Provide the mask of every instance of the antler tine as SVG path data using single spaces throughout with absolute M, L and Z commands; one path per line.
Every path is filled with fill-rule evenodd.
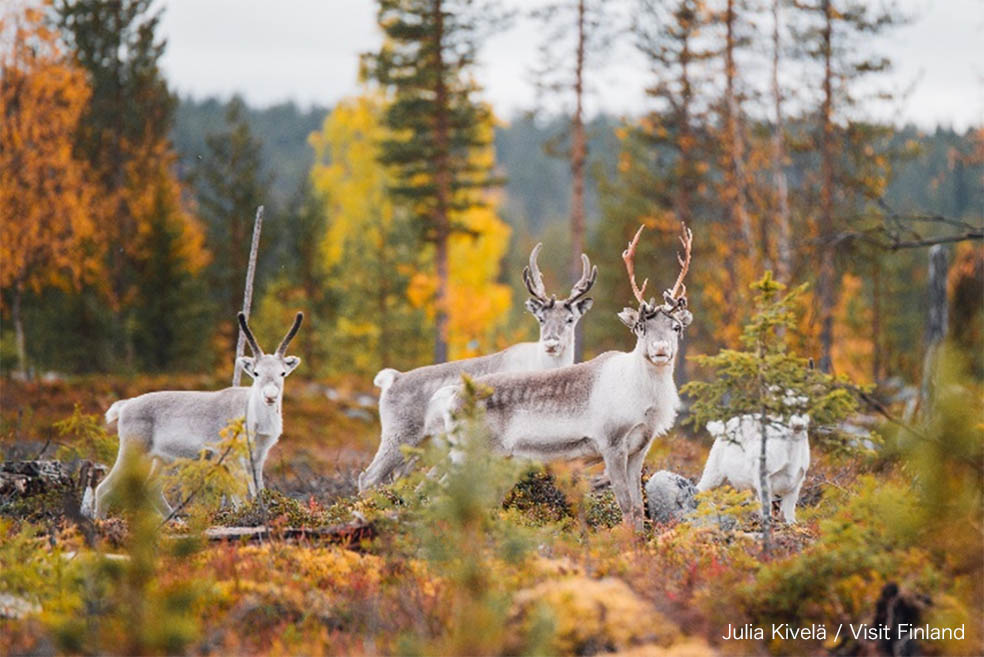
M 284 356 L 286 352 L 287 347 L 298 331 L 302 322 L 304 316 L 303 312 L 297 312 L 292 326 L 278 347 L 276 353 L 280 356 Z
M 691 260 L 692 240 L 693 238 L 691 229 L 688 228 L 685 223 L 681 221 L 682 234 L 679 237 L 680 241 L 684 248 L 684 255 L 682 258 L 677 252 L 677 259 L 681 269 L 677 279 L 670 293 L 676 301 L 686 296 L 686 287 L 683 282 L 688 271 Z
M 572 288 L 570 296 L 563 303 L 568 304 L 572 303 L 584 295 L 591 289 L 595 282 L 597 277 L 598 271 L 596 266 L 592 267 L 588 255 L 581 253 L 582 271 L 580 278 Z
M 238 321 L 241 329 L 253 353 L 254 357 L 258 358 L 263 355 L 263 352 L 248 326 L 245 314 L 242 312 L 238 312 Z
M 542 247 L 542 243 L 538 243 L 533 249 L 530 255 L 528 267 L 524 268 L 523 273 L 524 282 L 528 290 L 533 297 L 545 302 L 547 298 L 542 276 L 537 263 L 538 254 Z
M 642 231 L 645 225 L 641 225 L 637 231 L 633 239 L 629 244 L 626 250 L 623 251 L 622 256 L 624 262 L 629 276 L 634 296 L 640 305 L 645 304 L 644 295 L 645 289 L 648 282 L 648 277 L 643 283 L 641 287 L 637 286 L 634 275 L 634 262 L 635 250 Z

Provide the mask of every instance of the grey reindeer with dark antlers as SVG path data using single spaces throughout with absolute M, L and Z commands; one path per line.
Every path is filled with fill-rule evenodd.
M 585 296 L 597 279 L 597 267 L 592 267 L 586 254 L 582 254 L 582 273 L 566 300 L 547 295 L 537 260 L 542 244 L 538 243 L 531 252 L 528 267 L 524 268 L 523 278 L 530 295 L 525 305 L 537 320 L 540 328 L 539 342 L 520 343 L 490 355 L 422 367 L 403 373 L 391 368 L 380 370 L 373 383 L 381 389 L 379 406 L 382 429 L 380 445 L 373 460 L 359 478 L 359 493 L 380 483 L 403 463 L 401 445 L 416 446 L 426 437 L 424 429 L 429 401 L 434 392 L 445 386 L 459 381 L 462 374 L 475 377 L 497 372 L 516 372 L 548 370 L 573 364 L 575 331 L 576 324 L 590 308 L 594 300 Z
M 119 450 L 115 465 L 95 490 L 95 517 L 101 517 L 105 514 L 107 497 L 119 481 L 128 451 L 137 448 L 152 459 L 152 475 L 162 463 L 178 458 L 192 458 L 219 441 L 220 431 L 237 418 L 244 417 L 250 451 L 242 466 L 248 477 L 248 486 L 251 496 L 263 489 L 263 467 L 270 449 L 276 444 L 283 430 L 282 399 L 285 378 L 300 364 L 300 357 L 286 355 L 286 349 L 298 331 L 303 319 L 303 313 L 297 312 L 292 326 L 273 354 L 265 354 L 250 331 L 244 314 L 240 312 L 237 319 L 254 356 L 239 356 L 236 364 L 254 379 L 252 385 L 232 387 L 217 391 L 158 391 L 115 402 L 106 412 L 107 424 L 117 423 Z M 159 489 L 154 503 L 162 514 L 169 516 L 172 509 Z
M 626 308 L 617 316 L 637 337 L 633 352 L 610 351 L 584 363 L 545 372 L 494 374 L 474 379 L 476 386 L 491 388 L 491 395 L 478 402 L 484 408 L 483 420 L 489 431 L 493 449 L 506 455 L 542 460 L 601 457 L 626 523 L 641 529 L 643 518 L 641 479 L 642 465 L 654 438 L 665 433 L 674 424 L 680 401 L 673 378 L 674 363 L 683 329 L 693 321 L 687 307 L 684 279 L 690 265 L 692 237 L 684 224 L 681 240 L 686 254 L 678 259 L 681 270 L 673 288 L 664 292 L 662 304 L 643 299 L 647 280 L 638 288 L 634 275 L 634 257 L 642 226 L 622 255 L 639 308 Z M 455 412 L 460 406 L 460 385 L 446 387 L 434 395 L 432 418 L 443 418 L 444 428 L 454 440 Z

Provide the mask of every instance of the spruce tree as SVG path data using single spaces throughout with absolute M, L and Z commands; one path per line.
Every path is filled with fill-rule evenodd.
M 433 244 L 437 280 L 434 362 L 447 361 L 448 239 L 453 233 L 465 230 L 456 217 L 462 211 L 482 204 L 481 192 L 496 184 L 490 165 L 469 156 L 475 151 L 488 146 L 492 135 L 479 127 L 489 120 L 490 109 L 475 98 L 480 89 L 473 77 L 479 38 L 499 22 L 495 4 L 465 0 L 379 0 L 377 20 L 386 37 L 379 52 L 364 57 L 365 74 L 377 81 L 393 95 L 383 120 L 391 135 L 383 141 L 379 161 L 392 169 L 397 181 L 390 190 L 407 204 L 423 239 Z
M 228 104 L 225 115 L 226 129 L 206 137 L 206 155 L 197 162 L 190 175 L 196 190 L 200 215 L 206 227 L 208 242 L 213 258 L 206 272 L 217 317 L 224 339 L 233 344 L 239 331 L 233 319 L 243 300 L 243 283 L 249 255 L 255 214 L 258 206 L 265 204 L 269 194 L 271 178 L 263 166 L 262 145 L 252 133 L 246 119 L 246 106 L 240 98 L 234 97 Z M 272 244 L 268 229 L 263 236 L 265 244 Z
M 100 238 L 106 246 L 108 278 L 101 287 L 85 289 L 82 296 L 95 296 L 112 311 L 110 331 L 99 330 L 94 324 L 89 333 L 109 342 L 117 359 L 121 354 L 128 368 L 140 366 L 137 350 L 138 334 L 163 321 L 170 325 L 159 334 L 183 341 L 194 327 L 175 313 L 159 313 L 155 296 L 182 287 L 187 276 L 195 276 L 208 259 L 198 221 L 183 205 L 182 190 L 175 173 L 175 157 L 169 136 L 173 123 L 176 100 L 170 92 L 159 65 L 166 43 L 156 35 L 161 15 L 150 0 L 54 0 L 51 16 L 82 69 L 86 71 L 92 93 L 76 136 L 75 152 L 92 166 L 99 187 L 98 196 L 103 205 L 95 213 Z M 148 290 L 146 275 L 151 270 L 157 271 L 157 288 Z M 164 245 L 172 243 L 177 246 L 158 252 Z M 199 335 L 197 344 L 208 344 Z M 159 258 L 170 260 L 162 267 Z
M 814 446 L 819 442 L 828 448 L 853 449 L 857 447 L 856 438 L 845 436 L 836 428 L 840 421 L 854 413 L 859 406 L 848 381 L 836 379 L 809 366 L 809 360 L 794 353 L 790 346 L 790 337 L 798 325 L 799 301 L 807 286 L 801 285 L 789 291 L 767 271 L 764 277 L 750 286 L 755 293 L 755 311 L 743 328 L 740 339 L 742 350 L 722 349 L 717 355 L 697 355 L 692 359 L 709 374 L 709 381 L 690 381 L 680 391 L 691 398 L 691 423 L 702 429 L 711 420 L 726 422 L 735 416 L 752 416 L 761 430 L 759 473 L 763 494 L 760 503 L 764 522 L 762 540 L 763 552 L 768 555 L 771 545 L 771 499 L 767 499 L 767 427 L 772 424 L 788 423 L 790 413 L 809 413 L 812 427 L 821 428 L 814 437 Z M 791 399 L 803 402 L 791 407 Z

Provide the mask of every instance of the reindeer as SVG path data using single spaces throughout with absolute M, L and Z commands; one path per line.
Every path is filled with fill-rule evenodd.
M 263 467 L 268 454 L 283 431 L 282 403 L 284 380 L 300 363 L 300 357 L 286 355 L 286 349 L 301 325 L 303 313 L 297 313 L 293 324 L 274 354 L 265 354 L 250 331 L 244 314 L 240 312 L 237 319 L 254 356 L 237 358 L 237 365 L 254 379 L 250 387 L 231 387 L 216 391 L 158 391 L 115 402 L 106 412 L 106 424 L 117 423 L 119 446 L 117 460 L 109 473 L 96 489 L 94 515 L 101 518 L 105 512 L 106 499 L 121 478 L 128 449 L 138 449 L 152 458 L 151 475 L 156 471 L 161 461 L 195 457 L 219 439 L 220 431 L 234 419 L 245 416 L 245 428 L 249 442 L 248 462 L 243 458 L 243 471 L 249 473 L 248 486 L 251 496 L 263 489 Z M 163 515 L 169 516 L 172 508 L 158 488 L 155 504 Z
M 428 404 L 434 392 L 446 385 L 459 381 L 462 373 L 473 377 L 498 372 L 515 372 L 553 369 L 573 364 L 575 331 L 576 324 L 591 307 L 593 300 L 585 297 L 597 278 L 597 267 L 592 267 L 587 256 L 582 254 L 582 273 L 568 297 L 562 301 L 553 296 L 548 297 L 537 261 L 543 243 L 538 243 L 531 253 L 528 267 L 524 268 L 523 279 L 530 294 L 525 306 L 538 321 L 540 328 L 539 342 L 521 343 L 490 355 L 422 367 L 403 373 L 391 368 L 382 369 L 373 380 L 381 390 L 379 405 L 382 428 L 380 445 L 371 463 L 359 477 L 359 493 L 376 485 L 390 475 L 404 461 L 400 449 L 402 445 L 417 446 L 427 435 L 424 430 Z
M 766 419 L 766 499 L 778 497 L 783 518 L 787 523 L 796 523 L 795 509 L 810 463 L 810 452 L 808 432 L 811 417 L 804 410 L 808 403 L 808 398 L 786 389 L 782 402 L 790 412 L 783 415 L 767 414 Z M 719 486 L 727 480 L 735 489 L 753 489 L 758 499 L 762 498 L 760 471 L 762 439 L 762 414 L 755 413 L 730 417 L 727 422 L 717 421 L 707 422 L 706 429 L 715 439 L 696 489 L 702 491 Z M 769 392 L 778 397 L 779 390 L 774 385 Z
M 483 421 L 491 437 L 493 449 L 506 455 L 543 460 L 601 457 L 626 523 L 641 529 L 643 516 L 641 469 L 653 439 L 673 426 L 680 402 L 673 379 L 674 363 L 683 329 L 693 321 L 687 306 L 684 281 L 691 259 L 692 233 L 682 224 L 684 256 L 677 255 L 681 269 L 673 288 L 664 292 L 662 305 L 643 297 L 648 279 L 638 288 L 634 275 L 634 257 L 642 226 L 622 255 L 639 309 L 626 308 L 617 316 L 637 337 L 633 352 L 607 352 L 587 362 L 554 370 L 528 373 L 500 373 L 474 378 L 475 385 L 491 388 L 491 395 L 480 401 Z M 446 431 L 453 435 L 455 411 L 460 407 L 460 386 L 448 386 L 435 394 L 436 415 L 443 416 Z

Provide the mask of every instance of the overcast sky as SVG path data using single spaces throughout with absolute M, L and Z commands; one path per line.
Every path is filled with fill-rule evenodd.
M 169 41 L 163 64 L 173 89 L 182 94 L 197 97 L 240 93 L 252 104 L 267 105 L 287 100 L 328 105 L 358 91 L 356 76 L 359 53 L 377 48 L 381 38 L 374 22 L 375 4 L 369 0 L 175 0 L 164 2 L 163 33 Z M 939 123 L 960 129 L 984 123 L 984 0 L 901 0 L 898 5 L 917 18 L 877 45 L 895 61 L 891 86 L 900 89 L 916 83 L 898 118 L 929 128 Z M 529 70 L 536 60 L 538 34 L 529 20 L 516 20 L 512 28 L 488 40 L 483 46 L 479 79 L 500 118 L 531 107 L 534 96 Z M 647 80 L 641 63 L 626 46 L 611 58 L 589 109 L 638 114 L 647 109 L 641 91 Z M 510 1 L 511 6 L 529 6 L 529 2 Z

